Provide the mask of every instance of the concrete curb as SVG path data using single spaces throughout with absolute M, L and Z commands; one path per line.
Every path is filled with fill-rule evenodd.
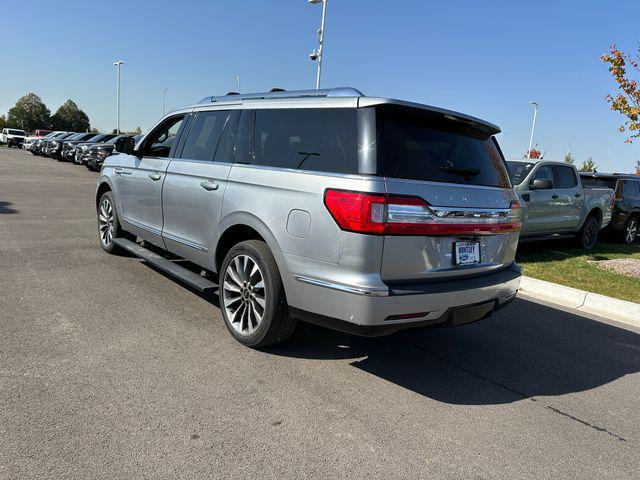
M 640 328 L 640 304 L 621 300 L 545 281 L 523 276 L 520 285 L 520 292 L 532 297 L 582 312 L 594 314 L 612 320 Z

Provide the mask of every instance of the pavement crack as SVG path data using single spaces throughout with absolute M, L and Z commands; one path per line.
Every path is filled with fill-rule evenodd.
M 537 400 L 531 396 L 514 388 L 497 381 L 484 376 L 462 366 L 448 359 L 434 353 L 417 344 L 411 344 L 414 348 L 456 368 L 472 376 L 482 380 L 516 395 L 523 399 L 528 399 L 537 403 Z
M 427 354 L 466 373 L 470 375 L 516 395 L 525 400 L 529 400 L 533 402 L 538 402 L 539 400 L 533 396 L 525 394 L 525 393 L 507 385 L 492 379 L 486 377 L 460 365 L 448 359 L 434 353 L 417 344 L 410 344 L 422 352 Z M 607 434 L 619 441 L 627 442 L 627 440 L 603 427 L 595 425 L 549 405 L 545 405 L 546 408 L 556 413 L 590 428 L 598 432 Z
M 547 405 L 546 408 L 558 414 L 568 418 L 579 423 L 583 425 L 591 428 L 599 432 L 605 433 L 615 438 L 620 441 L 626 442 L 626 439 L 614 433 L 603 427 L 597 426 L 576 417 L 568 413 L 562 411 L 554 407 Z

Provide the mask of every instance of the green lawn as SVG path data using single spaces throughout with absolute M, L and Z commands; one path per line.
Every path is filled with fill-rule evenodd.
M 531 277 L 629 301 L 640 303 L 640 278 L 621 275 L 607 271 L 593 264 L 588 263 L 589 260 L 603 260 L 621 258 L 631 258 L 640 259 L 640 243 L 630 246 L 610 242 L 600 239 L 597 244 L 590 252 L 574 247 L 571 242 L 547 241 L 521 245 L 517 255 L 517 262 L 524 267 L 524 274 Z

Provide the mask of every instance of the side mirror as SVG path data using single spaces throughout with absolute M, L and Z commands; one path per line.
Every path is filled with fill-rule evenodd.
M 116 140 L 115 145 L 115 149 L 117 152 L 130 155 L 134 153 L 136 140 L 132 137 L 123 137 Z
M 547 179 L 536 179 L 531 183 L 530 187 L 532 190 L 545 189 L 552 189 L 553 187 L 553 183 L 551 180 Z

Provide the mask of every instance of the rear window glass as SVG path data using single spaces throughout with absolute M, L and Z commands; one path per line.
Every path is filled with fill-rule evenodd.
M 525 179 L 535 164 L 530 162 L 526 162 L 508 161 L 507 164 L 508 171 L 511 181 L 514 185 L 518 185 L 522 183 Z
M 387 108 L 376 108 L 378 165 L 378 173 L 383 176 L 416 180 L 469 184 L 510 188 L 510 183 L 508 173 L 502 156 L 491 136 L 466 123 L 445 119 L 441 115 L 409 109 Z
M 353 109 L 291 109 L 255 110 L 255 138 L 254 142 L 255 158 L 251 163 L 267 166 L 337 173 L 358 173 L 357 150 L 357 111 Z
M 596 188 L 609 188 L 615 190 L 616 186 L 616 179 L 612 178 L 595 177 L 585 176 L 581 176 L 581 182 L 583 187 Z

